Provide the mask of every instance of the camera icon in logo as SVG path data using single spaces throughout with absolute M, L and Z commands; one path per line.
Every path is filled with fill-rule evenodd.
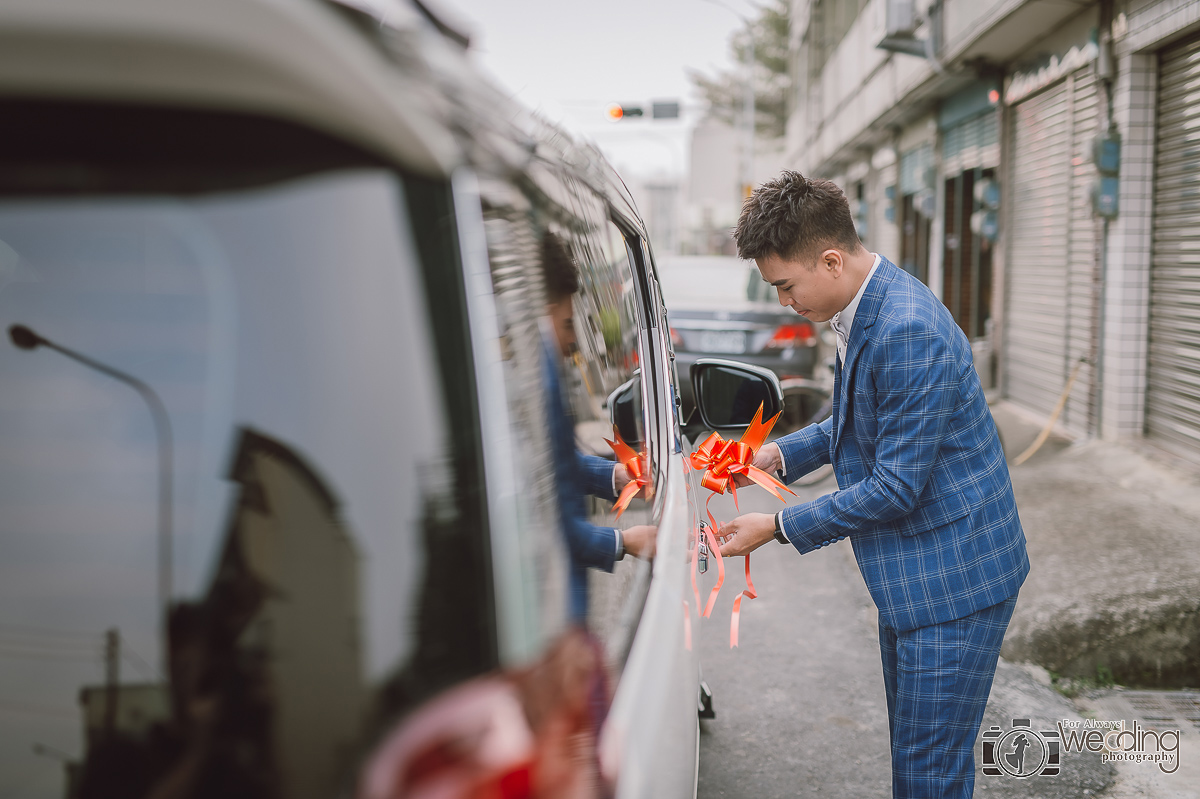
M 1058 729 L 1037 731 L 1032 729 L 1030 719 L 1012 719 L 1012 729 L 1004 731 L 998 726 L 991 726 L 983 735 L 983 774 L 993 776 L 1005 775 L 1021 779 L 1036 776 L 1053 776 L 1059 774 L 1061 762 L 1061 737 Z

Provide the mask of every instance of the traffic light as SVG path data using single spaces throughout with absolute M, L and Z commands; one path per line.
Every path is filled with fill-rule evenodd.
M 641 106 L 613 104 L 608 107 L 607 112 L 610 119 L 616 121 L 627 118 L 644 117 L 644 112 Z
M 642 104 L 610 104 L 606 110 L 610 120 L 617 121 L 628 118 L 641 118 L 647 115 L 646 110 Z M 680 103 L 676 100 L 661 100 L 650 103 L 649 116 L 653 119 L 678 119 L 680 115 Z

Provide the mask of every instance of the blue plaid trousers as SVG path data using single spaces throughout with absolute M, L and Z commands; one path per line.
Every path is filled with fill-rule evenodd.
M 895 799 L 968 799 L 973 793 L 975 776 L 974 747 L 986 707 L 1003 639 L 1015 605 L 1015 597 L 957 619 L 899 633 L 881 620 L 879 634 L 890 727 L 893 791 Z

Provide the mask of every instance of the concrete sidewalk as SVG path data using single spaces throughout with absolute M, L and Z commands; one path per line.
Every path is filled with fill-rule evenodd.
M 1027 669 L 1043 681 L 1074 697 L 1076 709 L 1087 718 L 1118 721 L 1158 731 L 1180 730 L 1178 771 L 1167 775 L 1152 764 L 1116 763 L 1107 796 L 1117 799 L 1146 796 L 1161 799 L 1197 799 L 1200 795 L 1200 612 L 1200 470 L 1147 446 L 1094 441 L 1073 442 L 1057 435 L 1024 464 L 1010 468 L 1032 564 L 1002 650 L 1006 659 L 1039 665 Z M 992 406 L 1010 462 L 1036 438 L 1042 421 L 1003 401 Z
M 1006 641 L 1004 655 L 1014 660 L 1035 662 L 1063 676 L 1153 687 L 1200 687 L 1200 480 L 1195 469 L 1150 451 L 1095 440 L 1078 444 L 1052 437 L 1028 462 L 1010 468 L 1032 563 Z M 1010 462 L 1037 436 L 1037 423 L 1006 402 L 992 407 Z

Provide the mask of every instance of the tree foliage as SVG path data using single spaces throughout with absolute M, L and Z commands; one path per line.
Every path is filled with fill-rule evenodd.
M 755 90 L 755 127 L 759 137 L 778 138 L 784 135 L 788 111 L 788 99 L 791 88 L 789 55 L 790 0 L 771 0 L 762 6 L 749 28 L 743 26 L 730 37 L 730 49 L 737 63 L 737 67 L 709 76 L 697 70 L 688 70 L 688 76 L 707 102 L 709 115 L 735 126 L 741 124 L 746 93 L 745 57 L 752 50 L 753 81 Z

